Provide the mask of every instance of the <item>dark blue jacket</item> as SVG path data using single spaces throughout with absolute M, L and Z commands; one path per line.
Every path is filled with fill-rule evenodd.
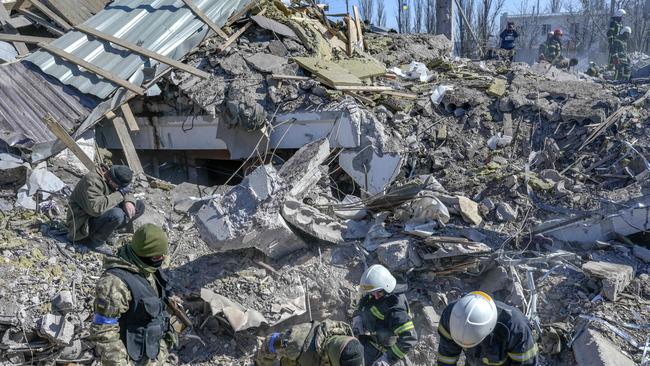
M 516 38 L 520 37 L 519 36 L 517 31 L 513 29 L 514 30 L 505 29 L 505 30 L 501 32 L 500 36 L 501 40 L 501 44 L 500 48 L 503 49 L 510 50 L 514 49 L 515 45 Z

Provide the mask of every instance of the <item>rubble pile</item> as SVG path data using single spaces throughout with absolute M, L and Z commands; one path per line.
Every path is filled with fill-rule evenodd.
M 558 70 L 547 64 L 525 65 L 451 58 L 451 42 L 439 35 L 365 34 L 360 42 L 348 42 L 349 29 L 323 20 L 320 9 L 310 6 L 287 7 L 281 2 L 263 1 L 233 26 L 245 31 L 228 46 L 215 34 L 187 55 L 185 62 L 210 74 L 207 79 L 176 69 L 158 83 L 160 95 L 139 101 L 146 112 L 161 115 L 205 112 L 222 118 L 223 128 L 241 127 L 270 139 L 273 133 L 282 130 L 278 145 L 292 128 L 305 128 L 308 141 L 293 149 L 267 149 L 266 157 L 252 153 L 243 165 L 248 173 L 240 183 L 207 188 L 189 183 L 174 185 L 142 174 L 133 191 L 147 203 L 147 212 L 134 226 L 153 221 L 167 230 L 171 245 L 166 270 L 193 323 L 175 353 L 183 364 L 248 364 L 252 360 L 258 337 L 292 324 L 327 318 L 349 321 L 359 295 L 357 282 L 365 267 L 381 262 L 405 284 L 420 341 L 410 358 L 414 365 L 430 365 L 435 361 L 440 316 L 446 305 L 471 291 L 482 290 L 524 312 L 538 337 L 541 362 L 546 365 L 629 365 L 647 362 L 650 303 L 650 258 L 647 190 L 650 116 L 647 84 L 628 86 L 598 82 L 585 75 Z M 17 155 L 0 155 L 0 278 L 0 363 L 93 363 L 92 341 L 88 339 L 95 283 L 102 269 L 99 253 L 82 253 L 65 239 L 64 225 L 67 194 L 85 172 L 67 151 L 41 164 L 29 164 Z M 300 124 L 305 114 L 314 119 L 336 116 L 323 133 Z M 119 234 L 113 248 L 131 237 L 127 231 Z M 100 148 L 96 161 L 110 160 Z

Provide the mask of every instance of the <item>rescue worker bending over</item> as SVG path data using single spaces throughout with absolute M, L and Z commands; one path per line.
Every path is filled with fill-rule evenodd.
M 352 336 L 352 331 L 349 325 L 343 322 L 324 320 L 326 321 L 299 324 L 282 333 L 273 333 L 265 338 L 263 342 L 258 348 L 256 356 L 256 366 L 271 366 L 276 364 L 276 360 L 279 360 L 281 365 L 286 366 L 294 365 L 299 366 L 324 365 L 339 366 L 363 366 L 364 362 L 363 355 L 363 348 L 357 339 Z
M 508 22 L 506 29 L 501 32 L 500 36 L 501 40 L 500 47 L 503 51 L 504 49 L 508 55 L 508 60 L 512 61 L 514 57 L 514 52 L 515 44 L 516 40 L 519 36 L 518 32 L 516 31 L 514 22 Z
M 461 352 L 465 352 L 466 364 L 471 366 L 480 365 L 518 365 L 533 366 L 537 365 L 537 346 L 534 340 L 530 326 L 524 315 L 515 308 L 499 302 L 495 302 L 490 296 L 483 292 L 475 291 L 448 305 L 442 314 L 438 329 L 440 337 L 437 360 L 437 365 L 457 365 Z
M 134 235 L 131 243 L 121 247 L 117 257 L 108 256 L 104 258 L 104 273 L 97 282 L 94 306 L 95 315 L 90 332 L 102 365 L 167 365 L 168 350 L 177 343 L 177 336 L 170 323 L 171 318 L 167 308 L 170 292 L 166 281 L 159 270 L 168 252 L 168 238 L 161 228 L 152 224 L 144 224 Z
M 103 166 L 97 168 L 84 176 L 75 187 L 69 199 L 69 209 L 67 215 L 68 239 L 74 242 L 80 242 L 93 249 L 102 246 L 109 238 L 113 231 L 125 225 L 130 221 L 141 215 L 144 211 L 144 203 L 136 200 L 130 192 L 129 186 L 133 177 L 133 172 L 125 165 L 114 165 L 110 169 Z
M 609 54 L 609 61 L 610 69 L 613 69 L 615 65 L 613 63 L 613 57 L 616 53 L 613 49 L 615 41 L 621 33 L 623 28 L 623 18 L 626 14 L 626 11 L 623 9 L 616 10 L 614 15 L 611 19 L 607 33 L 608 40 Z
M 591 62 L 590 60 L 588 70 L 587 68 L 586 73 L 588 76 L 595 77 L 601 77 L 602 75 L 601 69 L 592 61 Z
M 354 315 L 353 322 L 353 331 L 363 345 L 366 365 L 383 366 L 396 364 L 406 358 L 408 352 L 417 344 L 417 337 L 407 299 L 403 293 L 405 289 L 396 290 L 397 282 L 394 276 L 384 266 L 375 264 L 368 268 L 364 273 L 360 281 L 361 290 L 364 294 Z
M 631 72 L 630 60 L 627 51 L 627 47 L 631 32 L 631 27 L 624 27 L 622 30 L 620 35 L 614 42 L 611 50 L 613 51 L 612 58 L 615 69 L 615 80 L 623 81 L 624 80 L 630 80 Z
M 562 40 L 563 32 L 561 29 L 557 29 L 553 32 L 553 36 L 549 42 L 547 43 L 545 56 L 545 60 L 553 65 L 557 65 L 561 64 L 563 60 L 562 51 Z

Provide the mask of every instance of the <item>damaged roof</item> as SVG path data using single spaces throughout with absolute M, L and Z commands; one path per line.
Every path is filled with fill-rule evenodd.
M 0 129 L 3 133 L 2 139 L 10 144 L 20 141 L 21 144 L 42 143 L 57 139 L 42 122 L 42 118 L 49 113 L 68 131 L 72 131 L 75 124 L 81 121 L 97 103 L 93 100 L 84 96 L 80 96 L 74 90 L 46 77 L 38 71 L 32 69 L 22 62 L 16 62 L 0 66 Z M 26 142 L 23 136 L 29 140 Z
M 203 40 L 209 28 L 180 0 L 169 0 L 143 1 L 137 0 L 117 0 L 84 23 L 87 26 L 177 60 L 181 58 Z M 122 78 L 140 84 L 142 76 L 134 75 L 148 62 L 148 58 L 111 45 L 108 41 L 99 40 L 78 31 L 70 31 L 50 45 L 64 50 Z M 119 87 L 115 84 L 46 51 L 40 50 L 27 57 L 28 61 L 32 62 L 44 72 L 73 87 L 85 94 L 89 94 L 105 99 Z M 195 5 L 219 26 L 223 26 L 231 15 L 245 8 L 252 0 L 193 0 Z

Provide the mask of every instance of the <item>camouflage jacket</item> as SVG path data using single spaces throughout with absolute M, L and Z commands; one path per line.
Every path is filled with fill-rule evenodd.
M 119 319 L 121 315 L 127 312 L 132 298 L 130 290 L 124 282 L 116 276 L 105 271 L 98 281 L 96 287 L 96 295 L 94 304 L 95 320 L 91 326 L 91 340 L 94 344 L 103 366 L 126 366 L 135 364 L 129 357 L 125 346 L 120 337 L 120 326 L 118 322 L 104 321 L 97 321 L 97 319 Z M 118 268 L 143 273 L 134 264 L 120 257 L 104 257 L 104 270 Z M 169 347 L 168 341 L 162 340 L 160 346 L 160 351 L 156 362 L 150 362 L 140 363 L 140 365 L 166 365 Z M 153 288 L 158 290 L 153 274 L 147 274 L 146 278 Z M 171 334 L 168 338 L 173 339 Z
M 69 200 L 69 209 L 67 213 L 68 239 L 72 241 L 76 241 L 81 240 L 89 236 L 89 218 L 96 217 L 115 207 L 124 201 L 135 202 L 134 196 L 128 194 L 125 196 L 109 187 L 104 178 L 100 167 L 97 167 L 95 171 L 90 172 L 83 177 L 74 188 Z
M 562 44 L 560 40 L 554 38 L 550 40 L 547 44 L 546 49 L 546 59 L 549 63 L 553 64 L 561 60 L 562 56 Z
M 627 43 L 626 41 L 619 38 L 616 38 L 613 42 L 610 50 L 612 55 L 617 58 L 621 61 L 623 62 L 627 60 L 628 56 L 627 49 Z
M 610 47 L 612 46 L 614 42 L 618 37 L 621 31 L 623 26 L 622 23 L 614 19 L 613 18 L 610 22 L 609 27 L 607 33 L 607 35 Z M 611 50 L 610 48 L 610 52 L 611 54 Z
M 295 326 L 282 333 L 274 333 L 265 338 L 262 344 L 259 345 L 256 357 L 256 366 L 274 366 L 277 359 L 282 366 L 330 366 L 331 363 L 327 354 L 326 345 L 330 337 L 339 335 L 346 336 L 353 336 L 352 331 L 348 324 L 338 321 L 326 320 L 322 322 L 304 323 Z M 281 344 L 274 348 L 272 344 Z

